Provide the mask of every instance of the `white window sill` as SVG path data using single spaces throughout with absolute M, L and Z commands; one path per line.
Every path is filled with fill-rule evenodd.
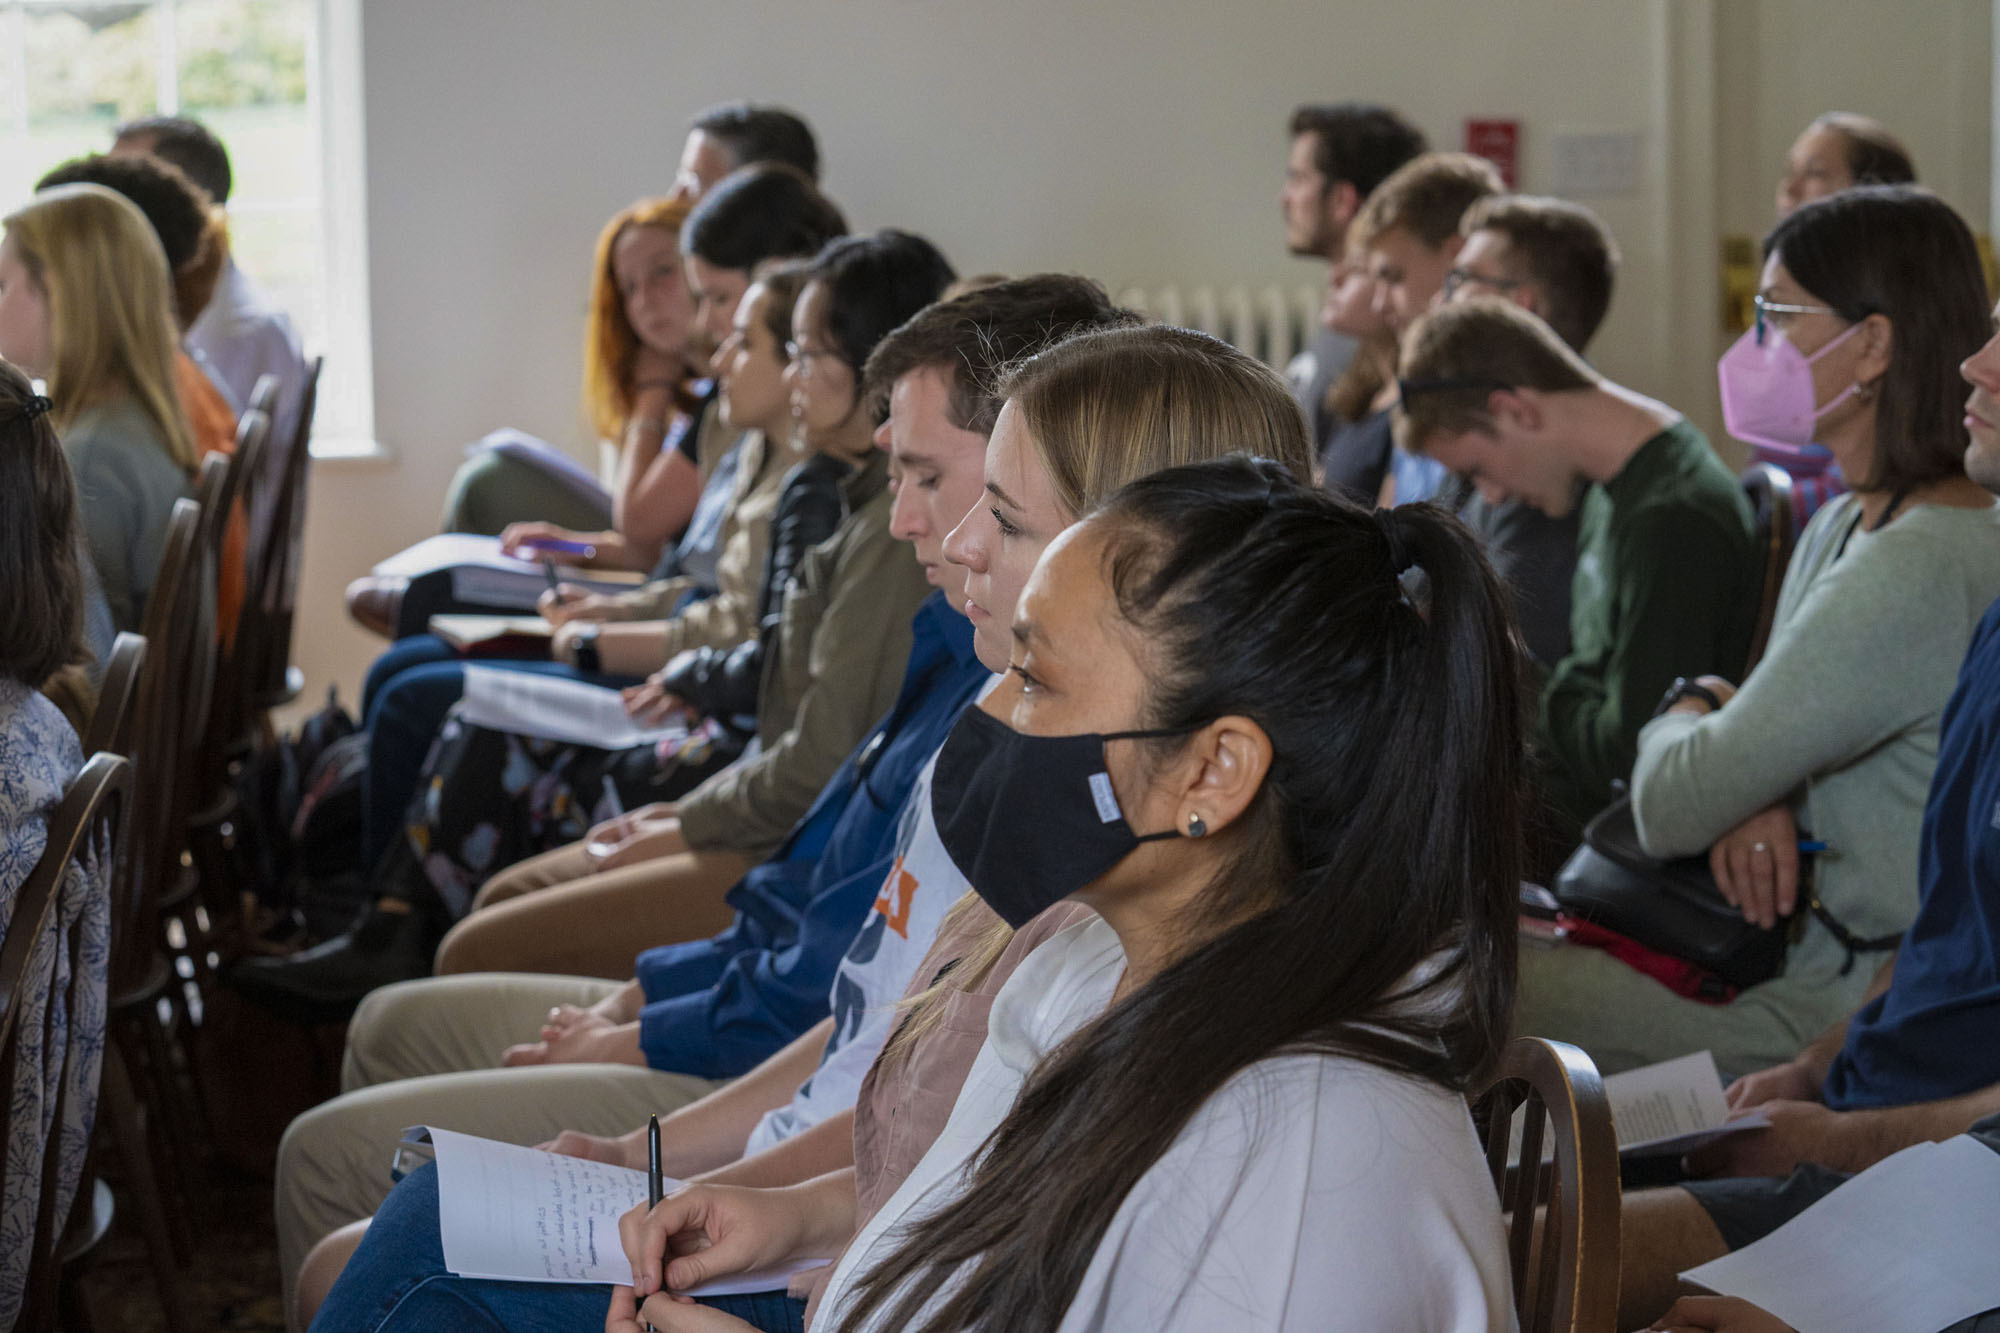
M 384 466 L 396 462 L 396 451 L 376 440 L 363 437 L 333 437 L 315 435 L 310 442 L 310 453 L 315 464 L 340 467 L 359 466 Z

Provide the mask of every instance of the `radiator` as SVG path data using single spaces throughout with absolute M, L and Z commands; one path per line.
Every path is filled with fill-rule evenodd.
M 1117 296 L 1118 302 L 1160 322 L 1200 330 L 1221 338 L 1281 371 L 1310 340 L 1317 326 L 1323 290 L 1318 284 L 1287 289 L 1272 284 L 1255 290 L 1240 284 L 1220 288 L 1209 285 L 1191 287 L 1127 288 Z

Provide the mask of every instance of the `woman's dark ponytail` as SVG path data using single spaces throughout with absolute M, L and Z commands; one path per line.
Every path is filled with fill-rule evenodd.
M 1284 1053 L 1332 1053 L 1461 1091 L 1491 1068 L 1508 1030 L 1513 984 L 1523 753 L 1522 693 L 1505 597 L 1469 533 L 1444 511 L 1419 505 L 1377 515 L 1299 484 L 1275 464 L 1238 457 L 1166 470 L 1131 483 L 1087 521 L 1104 532 L 1106 573 L 1122 615 L 1154 651 L 1144 727 L 1193 730 L 1223 715 L 1248 716 L 1271 737 L 1273 766 L 1237 826 L 1242 853 L 1201 896 L 1203 919 L 1186 923 L 1194 947 L 1051 1053 L 1029 1076 L 1013 1109 L 976 1156 L 966 1192 L 927 1218 L 857 1282 L 841 1329 L 1012 1330 L 1058 1326 L 1119 1206 L 1212 1095 L 1253 1063 Z

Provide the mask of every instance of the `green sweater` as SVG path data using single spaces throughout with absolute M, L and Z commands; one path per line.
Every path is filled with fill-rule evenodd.
M 1610 801 L 1612 782 L 1628 778 L 1635 758 L 1638 734 L 1673 678 L 1715 674 L 1733 678 L 1743 670 L 1758 613 L 1761 591 L 1752 513 L 1740 486 L 1696 427 L 1681 420 L 1647 440 L 1612 480 L 1591 486 L 1582 503 L 1571 609 L 1572 648 L 1549 677 L 1540 698 L 1541 778 L 1560 846 L 1573 846 L 1583 824 Z

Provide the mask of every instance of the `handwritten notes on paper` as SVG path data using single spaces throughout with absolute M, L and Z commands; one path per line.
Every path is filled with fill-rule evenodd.
M 630 1283 L 633 1274 L 619 1235 L 619 1218 L 648 1199 L 646 1172 L 502 1143 L 450 1131 L 420 1126 L 404 1132 L 405 1142 L 429 1141 L 434 1147 L 438 1174 L 440 1229 L 445 1266 L 458 1276 L 496 1280 L 568 1283 Z M 736 1275 L 689 1290 L 696 1296 L 783 1291 L 791 1274 L 825 1262 L 815 1258 L 774 1271 Z M 669 1193 L 683 1185 L 670 1178 L 662 1183 Z

